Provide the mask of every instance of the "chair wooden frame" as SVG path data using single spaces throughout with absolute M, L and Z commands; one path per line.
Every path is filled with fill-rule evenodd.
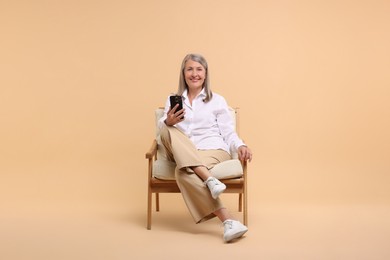
M 148 161 L 148 185 L 147 208 L 147 229 L 150 230 L 152 222 L 152 194 L 155 193 L 155 197 L 156 201 L 155 204 L 157 213 L 160 210 L 160 202 L 159 193 L 181 193 L 175 180 L 164 180 L 158 179 L 153 176 L 153 163 L 157 158 L 157 152 L 158 146 L 156 138 L 152 143 L 152 144 L 148 152 L 146 152 L 145 156 Z M 248 191 L 247 186 L 247 161 L 241 161 L 242 166 L 243 170 L 243 174 L 241 177 L 232 179 L 221 180 L 227 187 L 224 193 L 238 193 L 239 197 L 238 200 L 238 208 L 239 212 L 243 212 L 243 221 L 244 225 L 248 226 L 248 199 L 247 195 Z M 234 108 L 236 115 L 236 127 L 238 133 L 238 108 Z

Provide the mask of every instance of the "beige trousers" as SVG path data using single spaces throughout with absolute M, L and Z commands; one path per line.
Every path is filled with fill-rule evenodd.
M 224 207 L 220 199 L 213 199 L 208 188 L 207 188 L 202 179 L 193 172 L 190 167 L 195 166 L 204 166 L 210 169 L 220 162 L 231 159 L 230 154 L 222 150 L 197 150 L 192 141 L 181 131 L 174 127 L 165 126 L 161 130 L 160 135 L 162 143 L 165 148 L 168 160 L 174 161 L 176 165 L 175 173 L 176 181 L 186 204 L 195 222 L 199 223 L 212 218 L 215 217 L 214 212 Z

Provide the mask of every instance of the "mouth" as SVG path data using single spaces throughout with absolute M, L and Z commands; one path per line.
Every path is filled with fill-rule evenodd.
M 201 80 L 202 79 L 197 78 L 194 78 L 190 79 L 190 81 L 195 82 L 197 82 Z
M 196 86 L 200 84 L 203 84 L 202 81 L 203 83 L 203 79 L 198 77 L 193 77 L 195 78 L 188 78 L 187 81 L 189 84 Z

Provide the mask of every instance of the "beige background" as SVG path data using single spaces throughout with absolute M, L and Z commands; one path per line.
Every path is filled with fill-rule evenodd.
M 386 248 L 390 237 L 390 72 L 390 1 L 180 1 L 126 1 L 122 0 L 100 1 L 10 1 L 0 0 L 0 259 L 144 259 L 159 255 L 158 250 L 165 248 L 173 253 L 172 259 L 199 259 L 207 254 L 228 258 L 265 259 L 390 259 L 390 250 Z M 179 195 L 163 195 L 163 212 L 155 214 L 152 231 L 146 231 L 146 162 L 144 155 L 153 137 L 153 110 L 164 103 L 168 94 L 176 90 L 180 63 L 186 53 L 202 53 L 208 59 L 213 90 L 225 96 L 230 105 L 241 107 L 241 135 L 253 150 L 255 157 L 250 166 L 250 232 L 241 242 L 227 246 L 222 243 L 220 226 L 215 220 L 199 225 L 194 225 Z M 234 197 L 224 195 L 226 203 L 237 216 Z M 167 252 L 160 259 L 169 258 Z

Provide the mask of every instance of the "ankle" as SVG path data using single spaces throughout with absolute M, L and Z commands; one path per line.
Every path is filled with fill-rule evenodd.
M 203 181 L 207 184 L 209 181 L 211 181 L 215 178 L 211 176 L 208 177 L 208 178 Z

